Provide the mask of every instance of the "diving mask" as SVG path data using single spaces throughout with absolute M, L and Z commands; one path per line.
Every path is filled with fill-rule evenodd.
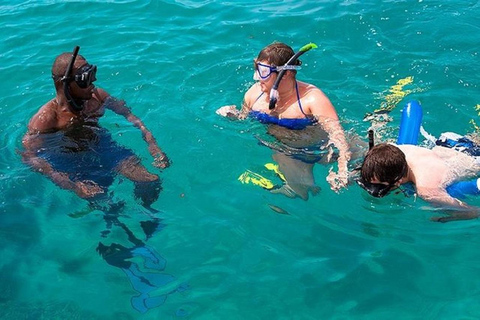
M 391 191 L 397 187 L 396 184 L 391 184 L 373 183 L 365 181 L 361 179 L 356 181 L 358 182 L 357 183 L 371 195 L 374 197 L 380 198 L 385 196 Z
M 96 77 L 97 66 L 95 65 L 85 64 L 77 70 L 76 74 L 74 76 L 74 80 L 80 88 L 88 88 L 93 82 L 97 80 Z
M 300 66 L 290 65 L 286 65 L 278 67 L 276 66 L 272 66 L 256 62 L 254 62 L 254 66 L 255 70 L 253 78 L 257 81 L 262 80 L 266 80 L 270 77 L 272 73 L 277 73 L 281 71 L 282 70 L 298 70 L 302 68 Z

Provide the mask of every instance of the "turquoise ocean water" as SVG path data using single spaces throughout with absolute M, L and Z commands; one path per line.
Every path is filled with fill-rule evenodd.
M 424 127 L 433 135 L 449 130 L 464 134 L 474 130 L 470 120 L 477 119 L 479 61 L 480 5 L 478 1 L 353 1 L 34 1 L 3 1 L 0 7 L 1 34 L 0 149 L 0 319 L 329 319 L 480 319 L 479 249 L 480 225 L 478 220 L 438 224 L 428 220 L 440 213 L 423 201 L 396 195 L 374 200 L 355 185 L 336 195 L 324 180 L 330 166 L 316 166 L 314 171 L 320 194 L 305 201 L 272 194 L 256 186 L 241 184 L 236 178 L 248 169 L 278 180 L 262 167 L 271 160 L 271 150 L 258 144 L 255 135 L 265 135 L 264 125 L 249 121 L 232 123 L 214 114 L 221 105 L 240 104 L 244 92 L 252 83 L 252 60 L 261 48 L 277 39 L 297 49 L 312 41 L 320 46 L 304 55 L 298 79 L 316 84 L 331 98 L 346 128 L 364 136 L 370 123 L 362 121 L 365 114 L 381 106 L 399 80 L 412 77 L 392 112 L 391 128 L 398 128 L 402 107 L 409 99 L 419 99 L 424 109 Z M 18 153 L 28 120 L 54 93 L 49 71 L 56 55 L 71 50 L 78 44 L 82 55 L 98 66 L 97 85 L 126 102 L 151 130 L 174 164 L 162 172 L 151 166 L 152 160 L 139 132 L 124 119 L 110 112 L 100 121 L 120 143 L 133 149 L 151 171 L 161 175 L 164 189 L 155 205 L 163 227 L 147 240 L 139 224 L 152 218 L 134 199 L 132 182 L 118 178 L 111 188 L 114 200 L 126 202 L 119 219 L 125 228 L 115 225 L 108 236 L 101 237 L 106 227 L 102 211 L 89 211 L 87 203 L 24 165 Z M 131 247 L 125 229 L 145 243 L 129 261 L 137 267 L 133 275 L 110 263 L 95 251 L 99 243 Z M 290 214 L 277 214 L 268 205 L 278 206 Z M 480 199 L 468 199 L 473 204 L 480 205 Z

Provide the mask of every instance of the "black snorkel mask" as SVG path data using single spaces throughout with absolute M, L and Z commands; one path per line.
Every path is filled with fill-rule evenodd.
M 97 66 L 95 65 L 85 64 L 77 71 L 74 77 L 74 80 L 80 88 L 88 88 L 93 82 L 97 80 L 96 77 Z
M 357 184 L 367 191 L 371 195 L 374 197 L 379 198 L 383 197 L 389 194 L 392 190 L 397 188 L 397 182 L 401 180 L 408 172 L 408 168 L 409 167 L 405 166 L 401 174 L 392 181 L 387 184 L 381 183 L 373 183 L 363 180 L 365 179 L 360 178 L 356 180 Z M 374 143 L 374 133 L 373 129 L 368 131 L 369 146 L 369 150 L 373 149 Z M 404 194 L 406 193 L 400 189 Z
M 362 179 L 358 180 L 357 181 L 358 186 L 359 185 L 364 189 L 371 195 L 374 197 L 379 198 L 386 196 L 389 192 L 396 188 L 396 184 L 390 184 L 372 183 L 365 181 Z
M 88 88 L 96 79 L 96 75 L 97 67 L 94 65 L 86 64 L 79 68 L 76 73 L 72 77 L 72 71 L 74 63 L 79 51 L 80 47 L 76 46 L 73 52 L 72 57 L 64 75 L 61 79 L 63 83 L 63 88 L 66 99 L 70 106 L 76 111 L 81 111 L 84 107 L 84 100 L 80 100 L 80 101 L 73 99 L 70 93 L 69 86 L 72 81 L 75 81 L 78 86 L 83 89 Z
M 282 69 L 279 73 L 270 92 L 270 97 L 269 108 L 270 110 L 274 109 L 278 100 L 279 95 L 278 93 L 278 89 L 280 82 L 282 79 L 286 71 L 290 70 L 291 69 L 286 66 L 290 66 L 294 65 L 295 61 L 303 54 L 311 49 L 319 47 L 317 45 L 313 43 L 309 43 L 303 47 L 286 62 Z

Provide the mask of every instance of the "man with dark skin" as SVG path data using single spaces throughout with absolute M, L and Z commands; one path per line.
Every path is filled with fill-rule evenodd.
M 25 150 L 22 155 L 25 162 L 35 170 L 45 175 L 61 188 L 73 191 L 81 198 L 92 200 L 106 193 L 114 178 L 115 174 L 119 173 L 135 183 L 135 196 L 141 199 L 144 206 L 149 207 L 158 197 L 161 187 L 158 175 L 151 173 L 141 164 L 140 160 L 132 151 L 117 144 L 106 129 L 99 126 L 98 121 L 108 109 L 124 117 L 142 132 L 142 136 L 148 145 L 148 149 L 154 160 L 154 166 L 163 169 L 170 165 L 168 158 L 158 145 L 152 134 L 138 117 L 133 114 L 123 101 L 113 98 L 105 91 L 94 86 L 96 66 L 88 64 L 85 58 L 78 54 L 78 46 L 73 53 L 63 53 L 56 58 L 52 68 L 52 75 L 57 95 L 41 107 L 28 123 L 28 130 L 22 141 Z

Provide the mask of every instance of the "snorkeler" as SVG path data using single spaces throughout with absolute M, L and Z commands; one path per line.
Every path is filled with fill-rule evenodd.
M 454 220 L 476 219 L 480 214 L 480 208 L 470 206 L 449 194 L 447 190 L 448 186 L 456 181 L 475 177 L 480 171 L 480 165 L 479 160 L 472 156 L 460 151 L 442 146 L 436 146 L 432 149 L 411 145 L 397 145 L 381 143 L 372 147 L 365 158 L 360 172 L 361 176 L 358 182 L 368 193 L 375 197 L 384 197 L 391 191 L 406 183 L 413 183 L 416 189 L 416 194 L 423 199 L 448 210 L 449 215 L 442 217 L 434 217 L 433 221 L 446 222 Z
M 52 76 L 57 95 L 41 107 L 28 123 L 28 130 L 23 139 L 23 160 L 35 170 L 45 175 L 62 188 L 75 192 L 79 197 L 91 200 L 106 193 L 116 174 L 119 173 L 135 183 L 135 197 L 140 199 L 145 207 L 149 207 L 158 197 L 161 187 L 159 176 L 151 173 L 141 164 L 140 160 L 132 151 L 117 144 L 106 129 L 100 127 L 98 121 L 108 109 L 124 117 L 142 132 L 143 139 L 147 142 L 149 152 L 155 160 L 153 164 L 161 169 L 169 167 L 169 159 L 157 144 L 156 140 L 140 119 L 133 114 L 123 101 L 113 98 L 105 91 L 95 86 L 97 67 L 88 63 L 85 58 L 78 54 L 79 47 L 76 47 L 73 53 L 63 53 L 55 59 L 52 69 Z
M 268 133 L 276 138 L 281 144 L 274 144 L 261 140 L 266 145 L 270 146 L 275 151 L 273 156 L 286 180 L 286 184 L 279 189 L 272 189 L 272 191 L 281 192 L 291 197 L 299 196 L 304 200 L 308 199 L 309 192 L 315 194 L 319 188 L 315 186 L 313 174 L 313 165 L 318 162 L 330 162 L 333 158 L 330 146 L 334 145 L 338 150 L 338 170 L 336 174 L 331 168 L 327 179 L 332 189 L 337 191 L 348 184 L 348 172 L 347 165 L 350 158 L 350 151 L 341 125 L 334 107 L 328 97 L 316 86 L 296 80 L 296 73 L 302 63 L 297 59 L 301 54 L 316 46 L 312 44 L 305 46 L 296 55 L 289 45 L 278 42 L 274 42 L 261 50 L 254 62 L 254 76 L 255 84 L 249 88 L 245 94 L 241 110 L 237 109 L 235 105 L 223 106 L 217 110 L 217 114 L 234 119 L 243 119 L 250 117 L 268 125 Z

